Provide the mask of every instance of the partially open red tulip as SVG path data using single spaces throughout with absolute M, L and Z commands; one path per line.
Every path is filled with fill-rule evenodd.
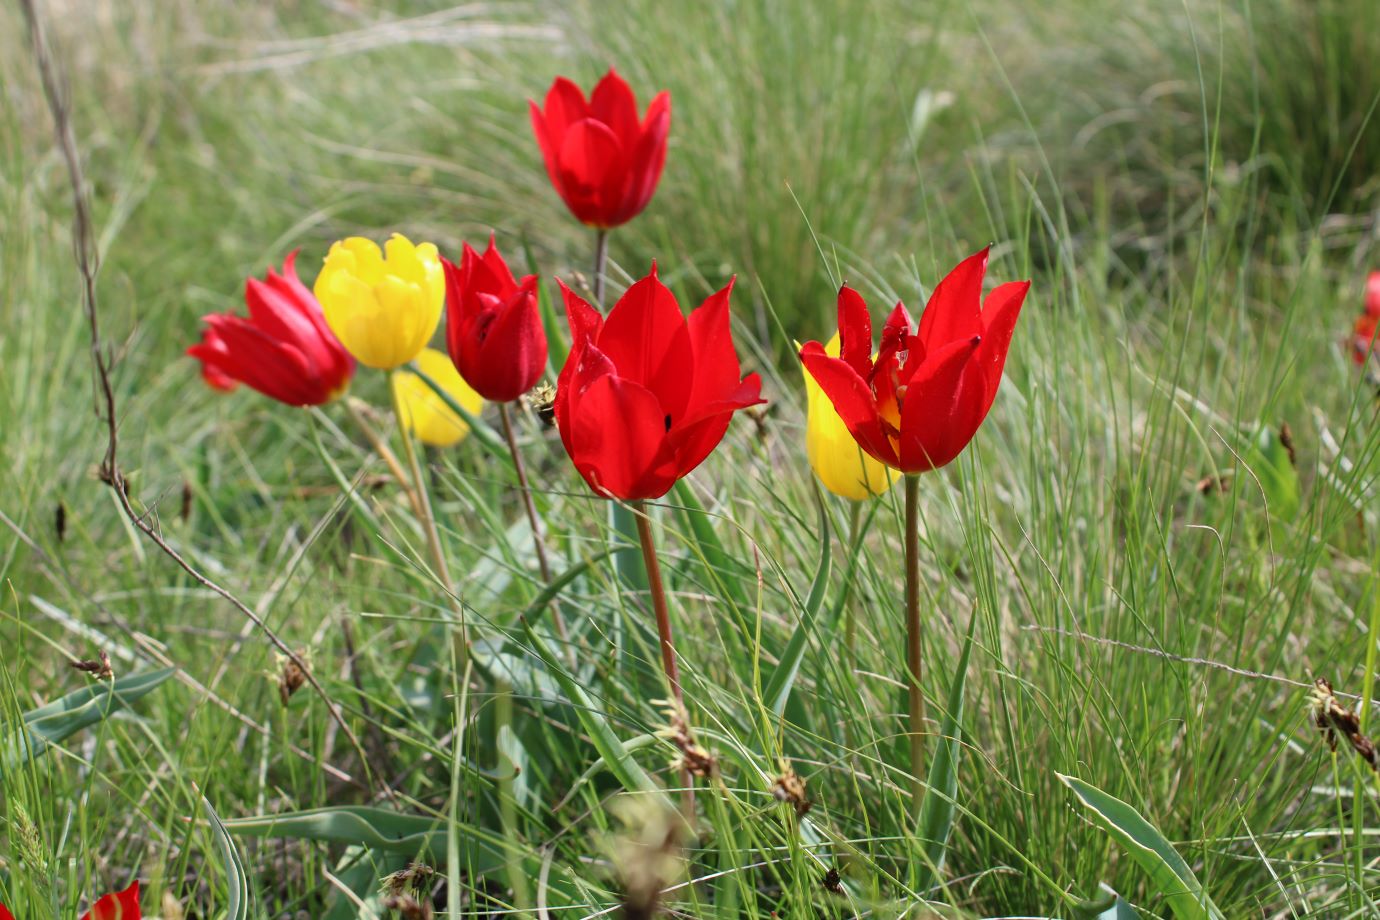
M 126 890 L 106 895 L 91 906 L 91 910 L 81 915 L 81 920 L 140 920 L 144 914 L 139 913 L 139 882 L 135 881 Z
M 567 78 L 558 77 L 546 95 L 544 107 L 529 101 L 532 124 L 550 180 L 574 216 L 583 223 L 605 229 L 619 226 L 639 214 L 650 202 L 664 166 L 671 114 L 669 93 L 662 91 L 652 101 L 645 116 L 640 120 L 634 94 L 626 82 L 611 69 L 586 100 L 582 90 Z
M 141 912 L 139 904 L 139 883 L 136 879 L 126 890 L 113 894 L 108 894 L 98 900 L 80 920 L 141 920 Z
M 264 281 L 249 277 L 246 283 L 247 317 L 230 313 L 206 315 L 201 342 L 186 351 L 203 363 L 203 378 L 216 389 L 227 389 L 238 381 L 272 398 L 292 406 L 313 406 L 328 402 L 346 391 L 354 371 L 354 362 L 327 325 L 319 302 L 296 276 L 295 251 L 286 258 L 281 276 L 270 269 Z
M 902 304 L 898 303 L 885 325 L 876 359 L 872 358 L 871 320 L 863 297 L 845 285 L 838 294 L 838 318 L 842 349 L 838 358 L 829 357 L 819 342 L 808 342 L 800 352 L 802 362 L 831 401 L 860 447 L 881 462 L 910 474 L 942 467 L 957 457 L 981 426 L 995 398 L 1017 318 L 1029 287 L 1029 281 L 1000 284 L 983 301 L 982 288 L 989 252 L 985 249 L 962 262 L 934 289 L 916 332 Z
M 513 401 L 531 389 L 541 378 L 547 364 L 547 340 L 538 309 L 535 275 L 516 280 L 491 238 L 482 256 L 465 243 L 459 266 L 442 258 L 445 275 L 447 312 L 446 341 L 451 359 L 463 379 L 484 398 L 496 402 Z
M 686 320 L 673 293 L 658 280 L 654 263 L 650 274 L 631 286 L 604 319 L 591 305 L 561 284 L 573 339 L 572 350 L 559 376 L 554 411 L 561 438 L 578 471 L 597 494 L 627 500 L 657 498 L 703 461 L 723 437 L 734 411 L 760 402 L 760 378 L 754 373 L 743 377 L 730 330 L 729 306 L 732 283 L 705 300 Z

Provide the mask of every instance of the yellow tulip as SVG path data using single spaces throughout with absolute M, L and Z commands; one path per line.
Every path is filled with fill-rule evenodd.
M 808 460 L 822 485 L 834 494 L 853 500 L 860 500 L 886 492 L 899 477 L 899 473 L 863 452 L 826 395 L 808 372 L 804 372 L 807 395 L 807 428 L 806 435 Z M 840 337 L 836 334 L 825 346 L 826 353 L 833 358 L 840 354 Z
M 448 447 L 459 443 L 471 429 L 420 376 L 409 371 L 398 370 L 393 373 L 393 384 L 404 426 L 425 444 L 438 447 Z M 415 359 L 421 371 L 444 390 L 469 413 L 478 414 L 484 406 L 484 399 L 465 382 L 447 353 L 426 347 Z
M 386 370 L 394 369 L 414 359 L 430 341 L 440 321 L 445 293 L 444 275 L 436 246 L 430 243 L 415 245 L 398 233 L 393 235 L 382 250 L 371 240 L 355 236 L 332 244 L 313 289 L 330 328 L 348 351 L 363 365 Z

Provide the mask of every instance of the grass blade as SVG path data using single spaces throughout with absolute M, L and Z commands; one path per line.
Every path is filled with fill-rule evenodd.
M 817 529 L 821 536 L 820 553 L 811 587 L 801 611 L 801 618 L 767 684 L 763 694 L 764 702 L 778 718 L 782 715 L 789 697 L 828 585 L 832 558 L 827 515 L 822 497 L 816 489 L 816 500 L 818 520 Z

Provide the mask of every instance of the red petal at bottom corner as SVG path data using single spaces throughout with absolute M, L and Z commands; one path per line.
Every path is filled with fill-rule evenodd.
M 136 879 L 126 890 L 117 893 L 105 895 L 96 902 L 82 920 L 142 920 L 139 904 L 139 883 Z

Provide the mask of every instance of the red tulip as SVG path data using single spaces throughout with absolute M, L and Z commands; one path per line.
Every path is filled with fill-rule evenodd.
M 654 262 L 650 274 L 630 287 L 605 318 L 588 303 L 561 284 L 574 344 L 559 377 L 554 411 L 561 438 L 578 471 L 597 494 L 629 501 L 664 496 L 676 481 L 698 466 L 723 438 L 734 410 L 760 403 L 760 378 L 754 373 L 743 377 L 731 336 L 729 310 L 732 283 L 708 298 L 686 320 L 674 295 L 658 280 Z
M 447 322 L 446 335 L 448 352 L 462 378 L 484 398 L 500 403 L 515 400 L 533 387 L 544 373 L 547 361 L 547 342 L 538 309 L 535 275 L 528 275 L 517 281 L 491 239 L 482 257 L 466 243 L 459 266 L 443 259 L 446 285 Z
M 1018 315 L 1030 285 L 1029 281 L 1001 284 L 982 301 L 982 284 L 988 260 L 987 248 L 960 263 L 934 290 L 915 333 L 903 305 L 899 302 L 885 325 L 876 359 L 872 358 L 871 322 L 863 297 L 845 285 L 838 294 L 841 357 L 831 359 L 820 342 L 808 342 L 800 352 L 802 362 L 821 387 L 862 449 L 879 461 L 910 474 L 943 467 L 957 457 L 979 429 L 993 403 Z
M 354 361 L 327 326 L 320 304 L 296 276 L 295 251 L 286 258 L 281 276 L 270 269 L 264 282 L 250 277 L 245 284 L 249 317 L 229 313 L 205 315 L 202 341 L 186 351 L 203 362 L 203 377 L 214 387 L 225 390 L 235 380 L 290 406 L 322 405 L 344 392 L 354 372 Z
M 1369 274 L 1366 287 L 1364 303 L 1365 314 L 1372 317 L 1380 317 L 1380 270 Z
M 12 914 L 4 904 L 0 904 L 0 920 L 15 920 Z
M 80 920 L 141 920 L 141 912 L 139 904 L 139 883 L 136 879 L 125 891 L 114 894 L 108 894 L 98 900 Z
M 636 100 L 628 84 L 611 69 L 586 100 L 581 89 L 565 77 L 558 77 L 548 91 L 543 109 L 529 100 L 532 124 L 550 180 L 575 217 L 586 224 L 605 229 L 621 225 L 639 214 L 651 200 L 664 165 L 670 122 L 670 96 L 664 90 L 653 99 L 644 118 L 639 121 Z

